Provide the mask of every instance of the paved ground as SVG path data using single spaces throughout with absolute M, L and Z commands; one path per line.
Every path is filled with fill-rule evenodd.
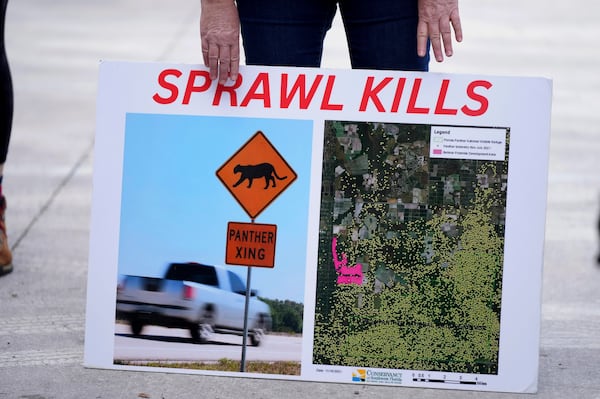
M 82 368 L 87 261 L 97 73 L 98 59 L 189 62 L 200 62 L 197 32 L 198 1 L 122 0 L 13 0 L 9 5 L 6 34 L 14 78 L 16 107 L 11 152 L 5 171 L 5 189 L 9 202 L 8 220 L 16 267 L 15 272 L 0 279 L 0 398 L 183 398 L 187 397 L 234 398 L 326 397 L 331 398 L 515 398 L 523 395 L 488 394 L 447 391 L 164 374 L 120 372 Z M 600 8 L 594 0 L 552 0 L 465 0 L 461 2 L 466 39 L 449 62 L 431 67 L 436 71 L 514 75 L 543 76 L 554 79 L 554 100 L 545 259 L 540 384 L 539 398 L 600 398 L 600 269 L 596 264 L 598 241 L 596 226 L 600 188 L 599 168 L 600 88 L 598 43 Z M 324 66 L 347 67 L 341 31 L 337 27 L 330 33 Z

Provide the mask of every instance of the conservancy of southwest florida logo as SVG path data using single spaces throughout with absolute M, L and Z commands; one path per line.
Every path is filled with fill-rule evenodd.
M 355 382 L 380 383 L 383 384 L 402 384 L 402 373 L 397 371 L 383 371 L 363 369 L 356 369 L 352 374 L 352 381 Z
M 352 381 L 355 382 L 365 382 L 366 380 L 366 370 L 364 369 L 357 369 L 356 371 L 352 373 Z

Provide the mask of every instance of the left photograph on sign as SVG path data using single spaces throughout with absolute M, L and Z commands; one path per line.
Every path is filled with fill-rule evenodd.
M 309 192 L 314 121 L 179 115 L 127 114 L 125 127 L 119 236 L 118 270 L 113 361 L 115 366 L 158 367 L 229 372 L 239 371 L 242 358 L 246 295 L 248 291 L 246 370 L 251 373 L 290 375 L 300 375 Z M 257 232 L 251 229 L 254 222 L 216 173 L 259 131 L 296 176 L 293 184 L 283 192 L 279 191 L 257 217 Z M 243 165 L 231 164 L 231 170 L 225 170 L 234 183 L 244 180 L 235 190 L 250 190 L 255 179 L 254 189 L 266 191 L 275 188 L 276 175 L 251 175 L 270 159 L 262 160 L 262 152 L 257 151 L 255 160 Z M 258 229 L 260 223 L 271 225 L 277 230 L 274 266 L 253 268 L 249 288 L 247 284 L 247 265 L 256 265 L 259 260 L 242 258 L 262 255 L 255 240 L 272 236 Z M 234 240 L 235 249 L 226 248 L 229 237 L 228 225 L 244 224 L 243 239 Z M 235 265 L 226 265 L 226 250 L 239 255 Z M 273 239 L 266 244 L 275 245 Z

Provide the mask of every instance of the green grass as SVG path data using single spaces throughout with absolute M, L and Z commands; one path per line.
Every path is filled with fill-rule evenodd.
M 119 360 L 115 360 L 114 364 L 117 365 L 155 367 L 184 369 L 195 370 L 202 370 L 236 372 L 240 372 L 240 361 L 228 359 L 221 359 L 216 362 L 161 362 L 157 361 L 139 362 L 135 362 Z M 276 374 L 285 375 L 300 375 L 300 363 L 296 362 L 283 362 L 285 361 L 272 362 L 250 361 L 246 363 L 246 372 L 251 373 Z

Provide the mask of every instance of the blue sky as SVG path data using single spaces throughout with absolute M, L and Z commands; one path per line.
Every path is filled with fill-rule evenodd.
M 168 263 L 188 261 L 224 265 L 226 242 L 226 228 L 229 221 L 250 222 L 250 218 L 216 176 L 216 171 L 260 129 L 299 177 L 257 217 L 255 223 L 277 224 L 276 256 L 274 269 L 252 268 L 251 288 L 259 291 L 259 295 L 273 299 L 288 299 L 304 303 L 304 284 L 313 120 L 301 120 L 176 115 L 128 114 L 126 122 L 119 246 L 119 274 L 162 276 Z M 247 268 L 239 266 L 228 266 L 245 280 Z

